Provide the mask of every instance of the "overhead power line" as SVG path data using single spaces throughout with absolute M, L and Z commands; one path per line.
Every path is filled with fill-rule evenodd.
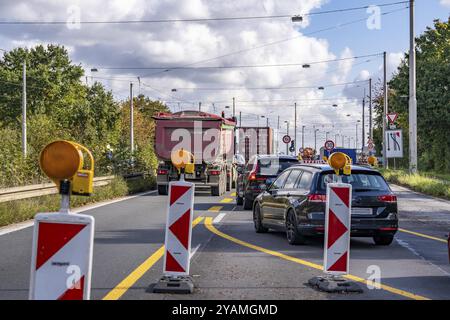
M 349 60 L 353 60 L 377 56 L 381 56 L 384 54 L 381 52 L 379 53 L 349 57 L 333 59 L 309 62 L 289 63 L 270 64 L 250 65 L 241 65 L 219 66 L 212 66 L 188 67 L 190 66 L 182 67 L 177 67 L 177 69 L 223 69 L 246 68 L 252 68 L 275 67 L 289 67 L 296 66 L 311 65 Z M 150 67 L 104 67 L 100 66 L 95 69 L 104 70 L 170 70 L 171 67 L 166 66 L 164 67 L 156 67 L 158 66 Z
M 84 24 L 134 24 L 165 23 L 190 22 L 203 22 L 224 21 L 247 20 L 277 19 L 286 18 L 291 18 L 294 16 L 299 16 L 304 17 L 324 14 L 339 13 L 361 10 L 367 9 L 371 5 L 364 5 L 366 6 L 353 7 L 323 11 L 319 11 L 308 13 L 295 15 L 289 14 L 272 15 L 250 16 L 228 17 L 200 18 L 190 18 L 168 19 L 153 19 L 131 20 L 102 20 L 78 21 L 75 23 Z M 13 21 L 1 20 L 0 25 L 66 25 L 69 23 L 65 20 L 51 21 L 38 20 L 30 21 Z M 407 3 L 410 1 L 399 1 L 389 3 L 371 4 L 375 6 L 382 7 L 394 6 Z

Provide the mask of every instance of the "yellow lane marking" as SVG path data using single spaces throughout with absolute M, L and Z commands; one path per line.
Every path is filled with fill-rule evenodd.
M 125 278 L 102 299 L 105 300 L 118 300 L 124 294 L 161 258 L 163 257 L 165 249 L 164 245 L 163 245 Z M 192 227 L 194 227 L 202 221 L 204 217 L 199 216 L 192 222 Z
M 398 230 L 402 232 L 412 234 L 421 237 L 438 241 L 445 243 L 447 243 L 447 240 L 435 237 L 420 233 L 404 229 L 399 228 Z
M 220 206 L 213 206 L 207 210 L 210 212 L 218 212 L 224 207 Z
M 229 198 L 225 198 L 220 201 L 222 203 L 229 203 L 233 201 L 235 199 Z
M 217 235 L 240 245 L 271 255 L 293 262 L 309 267 L 319 270 L 323 271 L 323 266 L 318 264 L 313 263 L 302 259 L 297 258 L 275 251 L 257 246 L 238 239 L 224 233 L 220 231 L 213 226 L 212 219 L 211 217 L 207 217 L 204 222 L 207 228 L 212 232 Z M 380 284 L 381 288 L 389 292 L 403 296 L 411 299 L 418 300 L 430 300 L 428 298 L 418 295 L 399 289 L 386 285 Z M 351 280 L 363 283 L 367 283 L 366 279 L 361 278 L 353 275 L 346 275 L 345 277 Z
M 236 192 L 232 192 L 230 195 L 230 196 L 235 197 L 236 196 Z

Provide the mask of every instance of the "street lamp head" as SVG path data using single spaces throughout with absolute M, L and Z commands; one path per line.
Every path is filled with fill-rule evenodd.
M 171 92 L 177 92 L 177 90 L 178 89 L 175 88 L 171 89 Z
M 303 17 L 299 15 L 295 15 L 291 17 L 291 21 L 295 23 L 296 22 L 301 22 L 303 21 Z
M 303 63 L 302 68 L 309 68 L 312 66 L 309 64 L 304 64 Z
M 323 86 L 319 86 L 318 89 L 319 90 L 324 90 L 324 87 Z
M 96 68 L 91 68 L 91 70 L 89 71 L 94 72 L 98 72 L 98 69 Z
M 336 107 L 335 108 L 339 106 L 337 104 L 333 104 L 332 107 Z

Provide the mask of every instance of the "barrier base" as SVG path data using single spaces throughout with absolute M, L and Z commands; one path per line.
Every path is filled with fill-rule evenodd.
M 154 293 L 165 293 L 184 294 L 188 294 L 193 293 L 194 285 L 191 276 L 162 276 L 159 281 L 155 284 L 148 290 Z
M 323 291 L 330 293 L 361 293 L 364 291 L 359 284 L 339 276 L 316 276 L 318 277 L 311 278 L 308 282 L 311 286 L 316 287 L 318 290 Z

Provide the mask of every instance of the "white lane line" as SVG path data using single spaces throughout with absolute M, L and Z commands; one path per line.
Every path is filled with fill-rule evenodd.
M 213 223 L 219 223 L 226 215 L 226 213 L 220 213 L 220 214 L 216 216 L 213 220 Z
M 72 209 L 71 212 L 75 213 L 79 213 L 91 210 L 108 205 L 127 200 L 130 200 L 142 196 L 155 193 L 158 191 L 156 189 L 151 191 L 144 192 L 129 196 L 123 197 L 116 199 L 108 201 L 101 202 L 96 204 L 88 205 L 81 207 Z M 28 228 L 34 225 L 34 219 L 29 220 L 3 227 L 0 227 L 0 236 L 7 234 L 27 228 Z
M 200 247 L 201 245 L 202 244 L 198 244 L 194 249 L 191 249 L 190 258 L 191 260 L 192 258 Z

